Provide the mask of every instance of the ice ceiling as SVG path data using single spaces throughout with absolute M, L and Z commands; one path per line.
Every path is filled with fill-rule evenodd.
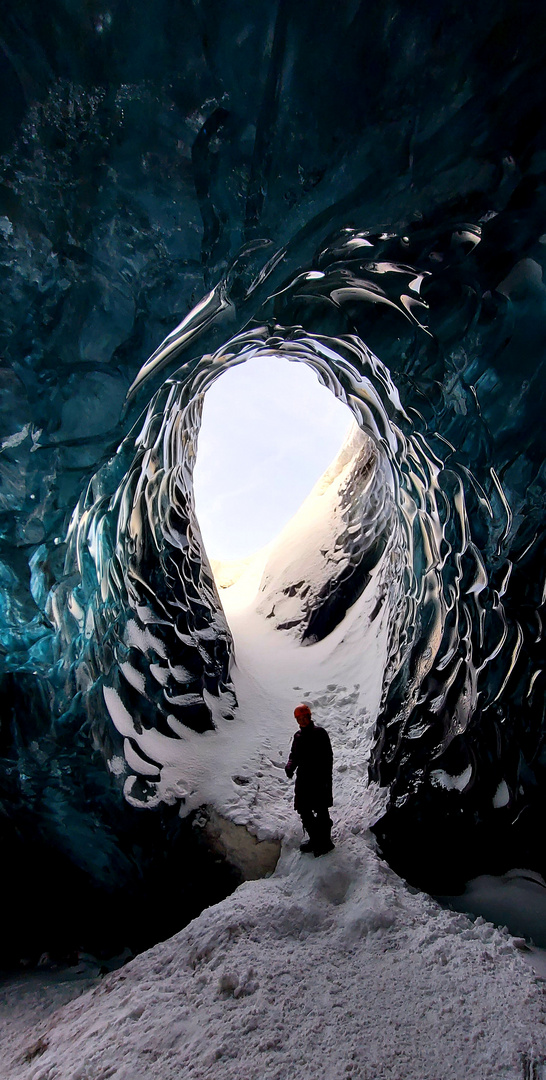
M 168 806 L 135 818 L 119 790 L 135 805 L 154 805 L 158 763 L 138 750 L 139 725 L 174 740 L 186 726 L 203 733 L 236 707 L 229 676 L 230 637 L 202 547 L 193 505 L 192 467 L 203 392 L 222 369 L 270 351 L 308 363 L 347 405 L 376 446 L 375 497 L 354 523 L 351 569 L 314 613 L 314 638 L 340 620 L 389 540 L 400 559 L 384 695 L 370 768 L 371 777 L 390 789 L 390 809 L 378 830 L 385 848 L 404 870 L 435 884 L 429 866 L 450 858 L 468 870 L 508 859 L 544 867 L 532 830 L 544 813 L 544 413 L 546 141 L 543 128 L 545 13 L 533 4 L 349 5 L 238 4 L 131 4 L 89 4 L 24 4 L 4 16 L 3 39 L 0 216 L 2 282 L 0 456 L 3 699 L 1 771 L 4 839 L 15 868 L 51 864 L 64 889 L 92 882 L 98 904 L 152 873 L 153 850 L 187 842 Z

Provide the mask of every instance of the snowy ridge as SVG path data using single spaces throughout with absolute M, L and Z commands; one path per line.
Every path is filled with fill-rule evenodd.
M 208 909 L 175 937 L 153 948 L 29 1031 L 12 1052 L 3 1080 L 242 1080 L 339 1080 L 349 1076 L 365 1080 L 520 1080 L 528 1075 L 541 1080 L 546 1053 L 546 1013 L 543 984 L 527 966 L 510 936 L 480 919 L 473 924 L 466 916 L 445 911 L 429 898 L 410 889 L 375 855 L 368 835 L 342 830 L 335 852 L 319 860 L 300 856 L 293 842 L 286 844 L 280 864 L 272 879 L 246 883 L 224 902 Z
M 368 582 L 368 574 L 362 566 L 363 557 L 391 528 L 392 506 L 391 492 L 372 441 L 353 423 L 339 453 L 293 517 L 267 551 L 257 599 L 257 610 L 280 629 L 293 631 L 300 639 L 306 637 L 323 608 L 336 603 L 350 580 L 349 592 L 354 594 L 345 606 L 350 607 Z M 311 629 L 310 639 L 315 640 L 316 636 Z

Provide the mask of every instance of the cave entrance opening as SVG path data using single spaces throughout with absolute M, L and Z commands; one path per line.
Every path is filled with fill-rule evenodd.
M 293 517 L 338 452 L 353 421 L 349 408 L 320 383 L 315 372 L 306 364 L 272 356 L 260 356 L 228 369 L 213 384 L 205 394 L 194 474 L 195 505 L 203 542 L 218 586 L 222 591 L 268 548 Z
M 330 574 L 335 578 L 339 560 L 338 535 L 349 527 L 345 504 L 339 496 L 341 483 L 351 499 L 353 466 L 370 442 L 357 427 L 350 408 L 317 379 L 316 372 L 304 362 L 291 362 L 279 357 L 261 356 L 226 370 L 205 394 L 194 476 L 196 514 L 233 642 L 231 675 L 238 705 L 238 717 L 258 754 L 267 746 L 275 760 L 285 752 L 294 706 L 303 698 L 319 709 L 329 703 L 335 708 L 352 693 L 350 709 L 357 708 L 362 663 L 358 650 L 345 647 L 342 623 L 311 649 L 304 638 L 311 612 L 321 605 Z M 360 641 L 359 627 L 352 630 Z
M 218 756 L 210 773 L 213 801 L 224 776 L 227 805 L 238 824 L 248 824 L 253 835 L 276 838 L 281 820 L 292 821 L 291 796 L 282 767 L 295 729 L 294 707 L 306 700 L 318 724 L 326 724 L 338 754 L 349 739 L 351 757 L 360 754 L 359 784 L 366 785 L 366 760 L 380 701 L 389 637 L 389 621 L 380 558 L 375 559 L 368 573 L 366 554 L 372 555 L 377 536 L 390 533 L 386 510 L 382 517 L 382 474 L 379 447 L 355 422 L 353 411 L 319 382 L 311 364 L 258 355 L 223 373 L 206 393 L 194 474 L 196 514 L 233 640 L 230 675 L 236 699 L 237 738 L 218 743 Z M 351 792 L 356 780 L 351 771 Z

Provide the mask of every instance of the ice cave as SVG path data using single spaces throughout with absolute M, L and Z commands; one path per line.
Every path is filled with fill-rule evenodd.
M 267 0 L 251 5 L 213 0 L 103 0 L 2 3 L 0 242 L 2 280 L 0 390 L 1 651 L 0 818 L 5 909 L 1 964 L 10 967 L 85 950 L 100 958 L 148 949 L 220 911 L 235 913 L 251 887 L 267 909 L 267 886 L 280 889 L 296 840 L 284 765 L 294 704 L 303 699 L 331 734 L 337 766 L 339 851 L 354 852 L 362 835 L 393 897 L 403 880 L 407 919 L 427 920 L 438 897 L 449 922 L 445 898 L 461 896 L 469 882 L 525 871 L 534 889 L 545 889 L 546 754 L 544 616 L 545 564 L 546 129 L 546 9 L 528 0 L 446 4 Z M 348 437 L 295 514 L 267 546 L 230 569 L 211 565 L 201 535 L 193 482 L 204 395 L 229 371 L 273 358 L 304 366 L 348 411 Z M 380 1048 L 366 1065 L 328 1066 L 327 1078 L 545 1077 L 546 1050 L 512 1049 L 504 1073 L 498 1059 L 446 1069 L 445 1060 L 382 1072 Z M 377 908 L 335 928 L 344 949 L 394 932 L 394 917 Z M 354 880 L 341 863 L 336 877 L 316 869 L 317 903 L 341 910 Z M 239 972 L 219 976 L 218 1001 L 251 1000 L 260 979 Z M 44 1048 L 31 1053 L 21 1077 L 76 1078 L 67 1065 L 42 1066 Z M 194 1077 L 236 1077 L 222 1048 Z M 135 1063 L 124 1072 L 79 1071 L 78 1077 L 142 1077 Z M 254 1062 L 247 1076 L 289 1077 L 288 1065 L 261 1073 Z M 300 1062 L 298 1078 L 321 1075 Z M 311 932 L 300 909 L 298 934 Z

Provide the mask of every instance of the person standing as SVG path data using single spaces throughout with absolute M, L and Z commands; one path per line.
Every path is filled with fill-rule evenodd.
M 303 828 L 310 838 L 299 846 L 301 852 L 311 852 L 317 857 L 331 851 L 334 847 L 331 837 L 332 822 L 328 810 L 333 805 L 332 786 L 333 755 L 330 739 L 325 729 L 314 724 L 310 708 L 306 703 L 295 707 L 294 713 L 299 729 L 294 736 L 290 754 L 284 770 L 290 780 L 296 772 L 294 807 L 301 817 Z

